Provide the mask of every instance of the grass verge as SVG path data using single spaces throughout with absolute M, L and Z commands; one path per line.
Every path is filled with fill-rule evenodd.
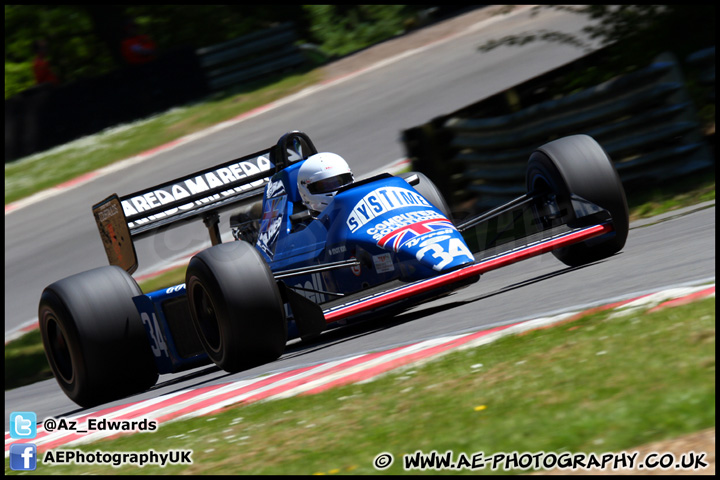
M 5 204 L 7 204 L 106 166 L 227 120 L 317 84 L 322 78 L 322 72 L 316 69 L 280 78 L 263 86 L 250 84 L 242 90 L 221 95 L 212 96 L 201 102 L 168 111 L 137 122 L 108 129 L 98 134 L 85 137 L 56 148 L 5 164 Z
M 77 447 L 82 452 L 106 452 L 192 450 L 192 465 L 159 467 L 80 465 L 47 465 L 40 461 L 34 474 L 331 474 L 418 473 L 403 471 L 402 455 L 420 451 L 471 455 L 482 451 L 486 457 L 496 452 L 617 452 L 650 442 L 671 438 L 715 425 L 715 299 L 707 299 L 651 313 L 627 309 L 624 314 L 606 312 L 585 316 L 579 320 L 500 339 L 495 343 L 452 353 L 428 363 L 389 374 L 373 382 L 339 387 L 319 394 L 227 408 L 219 414 L 163 424 L 156 432 L 137 434 Z M 396 460 L 388 470 L 376 471 L 372 460 L 383 451 L 392 454 Z M 487 469 L 463 473 L 488 474 L 509 473 Z
M 36 329 L 9 343 L 5 347 L 5 390 L 16 388 L 50 378 L 53 378 L 53 374 L 50 368 L 46 358 L 39 329 Z
M 647 218 L 689 206 L 715 199 L 715 171 L 713 167 L 713 170 L 686 176 L 668 183 L 632 191 L 627 193 L 631 221 L 643 218 Z

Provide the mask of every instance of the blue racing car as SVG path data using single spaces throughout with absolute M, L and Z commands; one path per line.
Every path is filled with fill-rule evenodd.
M 609 257 L 623 248 L 628 232 L 628 212 L 624 191 L 610 158 L 592 138 L 581 134 L 562 138 L 539 147 L 529 158 L 526 176 L 528 193 L 498 208 L 462 222 L 455 222 L 442 195 L 428 178 L 417 172 L 394 176 L 386 173 L 361 180 L 355 178 L 345 160 L 335 153 L 319 152 L 305 133 L 288 132 L 271 148 L 125 196 L 112 195 L 92 208 L 110 265 L 71 276 L 51 284 L 43 291 L 39 307 L 39 323 L 47 358 L 60 387 L 76 403 L 86 408 L 146 390 L 155 384 L 159 374 L 182 371 L 213 362 L 230 373 L 278 359 L 290 338 L 312 341 L 330 326 L 378 314 L 393 315 L 409 307 L 469 285 L 487 271 L 550 251 L 566 265 L 578 266 Z M 196 254 L 188 264 L 185 283 L 144 295 L 131 275 L 138 266 L 133 240 L 200 219 L 208 229 L 212 246 Z M 221 242 L 220 214 L 227 214 L 235 242 Z

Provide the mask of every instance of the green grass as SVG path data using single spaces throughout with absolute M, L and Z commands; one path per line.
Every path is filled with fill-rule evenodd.
M 5 205 L 12 202 L 111 164 L 230 119 L 316 84 L 322 79 L 320 70 L 314 70 L 278 79 L 264 86 L 250 85 L 241 91 L 210 97 L 201 102 L 174 109 L 131 124 L 119 126 L 19 160 L 5 164 Z
M 35 474 L 375 474 L 403 474 L 402 464 L 403 454 L 453 451 L 457 455 L 484 452 L 485 456 L 499 452 L 614 452 L 715 426 L 715 304 L 712 298 L 652 313 L 635 310 L 621 316 L 607 312 L 590 315 L 575 321 L 504 338 L 489 345 L 454 352 L 428 363 L 388 374 L 375 381 L 335 388 L 320 394 L 231 407 L 215 415 L 162 424 L 157 432 L 138 434 L 78 447 L 83 452 L 113 452 L 179 449 L 192 449 L 193 465 L 165 467 L 52 466 L 39 463 Z M 378 473 L 372 466 L 373 458 L 384 451 L 396 457 L 390 469 Z M 487 469 L 468 473 L 499 474 Z
M 669 183 L 642 189 L 635 191 L 627 192 L 628 203 L 631 210 L 630 215 L 631 221 L 642 218 L 647 218 L 689 206 L 715 199 L 715 172 L 713 167 L 712 171 L 699 173 L 675 180 Z
M 140 288 L 142 289 L 143 293 L 148 293 L 172 286 L 173 286 L 185 283 L 185 276 L 186 266 L 182 266 L 168 271 L 139 283 Z
M 53 375 L 46 358 L 39 329 L 35 329 L 5 346 L 5 389 L 7 390 L 30 384 L 53 377 Z

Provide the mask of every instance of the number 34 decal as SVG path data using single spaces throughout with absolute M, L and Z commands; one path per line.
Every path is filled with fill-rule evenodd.
M 155 357 L 159 357 L 164 356 L 169 357 L 169 352 L 168 347 L 164 340 L 164 337 L 160 328 L 156 315 L 152 313 L 152 320 L 147 313 L 143 312 L 141 314 L 141 318 L 147 329 L 150 339 L 151 349 Z
M 466 257 L 471 261 L 475 259 L 465 244 L 459 238 L 450 238 L 447 251 L 440 243 L 432 243 L 423 246 L 422 244 L 416 255 L 417 260 L 421 261 L 427 254 L 431 254 L 432 258 L 441 260 L 432 267 L 436 272 L 441 270 L 452 262 L 458 257 Z M 438 242 L 442 237 L 433 240 Z

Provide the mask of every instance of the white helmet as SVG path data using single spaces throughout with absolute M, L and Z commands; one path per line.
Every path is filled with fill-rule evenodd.
M 354 177 L 346 161 L 339 155 L 327 152 L 321 152 L 307 158 L 301 166 L 298 173 L 298 189 L 303 202 L 310 210 L 321 212 L 330 202 L 332 198 L 340 187 L 350 184 L 354 181 Z

